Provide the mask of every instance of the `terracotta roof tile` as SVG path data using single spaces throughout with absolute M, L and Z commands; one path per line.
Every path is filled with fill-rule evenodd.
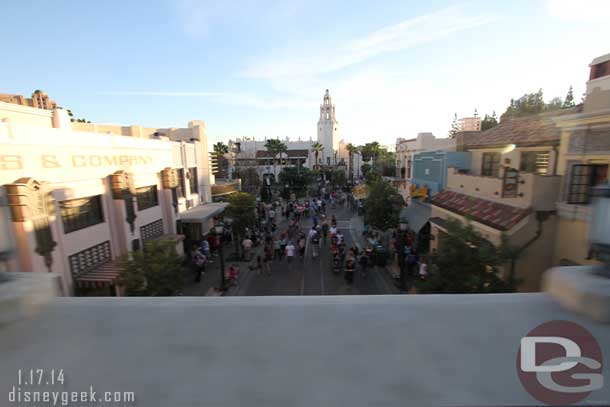
M 463 216 L 467 216 L 480 223 L 485 224 L 499 230 L 505 231 L 509 230 L 524 218 L 531 213 L 531 208 L 524 209 L 494 202 L 479 198 L 447 190 L 443 190 L 435 195 L 431 201 L 432 204 Z
M 309 153 L 307 149 L 294 149 L 292 150 L 287 150 L 286 152 L 289 158 L 306 157 L 308 157 L 308 153 Z M 259 150 L 257 151 L 256 152 L 256 158 L 272 158 L 272 154 L 269 152 L 265 150 Z
M 553 118 L 563 115 L 577 113 L 579 106 L 574 108 L 566 109 L 529 116 L 505 120 L 493 128 L 480 132 L 462 132 L 457 135 L 458 143 L 463 145 L 464 149 L 472 149 L 488 147 L 496 147 L 505 146 L 508 144 L 514 144 L 521 146 L 559 145 L 560 139 L 560 129 L 553 123 Z

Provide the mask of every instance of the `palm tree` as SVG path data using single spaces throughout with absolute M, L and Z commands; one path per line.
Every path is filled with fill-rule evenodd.
M 287 146 L 282 142 L 278 139 L 270 139 L 266 141 L 265 146 L 268 152 L 273 158 L 273 165 L 274 169 L 273 173 L 274 177 L 274 184 L 276 180 L 276 157 L 277 155 L 287 151 Z
M 324 150 L 324 146 L 321 144 L 322 143 L 316 142 L 311 147 L 315 155 L 315 164 L 314 168 L 317 168 L 319 160 L 318 162 L 319 153 Z
M 358 147 L 357 147 L 351 143 L 350 143 L 345 147 L 348 152 L 349 157 L 348 161 L 349 169 L 349 178 L 352 184 L 353 184 L 353 157 L 355 153 L 356 155 L 359 151 Z
M 217 158 L 220 156 L 225 154 L 228 153 L 229 149 L 227 145 L 222 142 L 218 142 L 213 145 L 213 149 L 216 154 Z

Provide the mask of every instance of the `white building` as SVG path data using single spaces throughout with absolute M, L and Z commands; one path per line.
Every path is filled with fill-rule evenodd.
M 317 141 L 324 146 L 324 151 L 319 157 L 320 162 L 318 164 L 328 165 L 335 164 L 335 153 L 337 153 L 339 149 L 338 128 L 338 124 L 335 113 L 335 106 L 333 103 L 328 89 L 326 89 L 323 99 L 323 102 L 320 106 L 320 115 L 317 128 Z
M 399 186 L 399 191 L 407 201 L 409 198 L 409 189 L 413 175 L 413 170 L 414 154 L 419 152 L 439 150 L 448 151 L 456 151 L 456 140 L 446 138 L 438 139 L 430 132 L 418 133 L 417 138 L 409 139 L 398 138 L 396 142 L 396 176 L 400 179 Z
M 63 109 L 46 110 L 0 102 L 0 185 L 7 196 L 11 214 L 11 224 L 17 247 L 17 256 L 8 262 L 8 269 L 21 272 L 47 270 L 57 276 L 64 295 L 81 294 L 109 295 L 121 293 L 116 281 L 119 271 L 114 260 L 131 251 L 141 249 L 146 241 L 161 238 L 174 241 L 180 251 L 184 238 L 197 240 L 210 230 L 214 216 L 223 211 L 224 204 L 210 204 L 213 178 L 210 172 L 204 122 L 191 121 L 186 129 L 154 129 L 137 126 L 120 126 L 72 123 Z

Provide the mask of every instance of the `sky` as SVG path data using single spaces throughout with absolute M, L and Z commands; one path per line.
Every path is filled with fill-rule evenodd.
M 495 110 L 499 116 L 511 99 L 542 88 L 546 99 L 565 96 L 571 84 L 578 102 L 584 91 L 591 59 L 610 52 L 610 0 L 412 1 L 253 0 L 247 1 L 164 0 L 130 1 L 12 1 L 2 2 L 3 22 L 0 26 L 0 93 L 30 94 L 35 89 L 44 89 L 58 104 L 95 123 L 138 124 L 148 127 L 186 127 L 189 120 L 205 120 L 210 144 L 240 137 L 315 140 L 320 105 L 325 89 L 329 89 L 336 107 L 340 137 L 358 145 L 377 140 L 383 145 L 393 145 L 397 137 L 412 138 L 420 132 L 432 132 L 438 137 L 446 137 L 454 114 L 470 117 L 476 108 L 481 116 Z

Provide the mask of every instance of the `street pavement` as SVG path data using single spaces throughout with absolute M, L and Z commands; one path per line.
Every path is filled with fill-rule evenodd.
M 313 295 L 341 295 L 396 294 L 400 291 L 395 287 L 394 281 L 385 267 L 370 267 L 366 278 L 361 276 L 358 269 L 353 283 L 346 283 L 343 272 L 336 274 L 332 272 L 332 258 L 328 240 L 320 251 L 320 256 L 312 259 L 311 248 L 308 244 L 305 258 L 296 257 L 289 263 L 286 259 L 273 261 L 271 276 L 264 273 L 259 274 L 255 271 L 242 267 L 239 286 L 232 288 L 226 295 L 236 296 Z M 357 222 L 352 222 L 355 213 L 346 208 L 342 207 L 335 210 L 327 208 L 327 216 L 329 220 L 334 212 L 338 222 L 338 228 L 344 234 L 347 249 L 355 244 L 362 248 L 361 230 L 357 230 Z M 312 222 L 310 217 L 301 222 L 302 229 L 306 231 L 311 228 Z M 278 231 L 286 230 L 287 222 L 283 221 L 278 226 Z M 259 247 L 258 252 L 263 250 Z

